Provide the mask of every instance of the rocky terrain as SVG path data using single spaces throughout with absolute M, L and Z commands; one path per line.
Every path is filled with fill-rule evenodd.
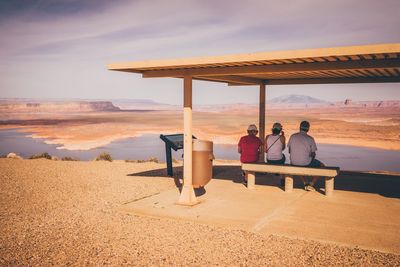
M 147 99 L 124 99 L 102 100 L 81 100 L 77 101 L 73 100 L 19 99 L 0 99 L 0 112 L 6 112 L 10 113 L 15 112 L 81 112 L 95 111 L 97 112 L 106 111 L 116 111 L 120 110 L 131 111 L 181 111 L 182 105 L 175 105 L 160 103 Z M 314 109 L 323 108 L 327 109 L 344 108 L 400 108 L 400 100 L 370 101 L 354 101 L 351 99 L 345 99 L 342 101 L 331 102 L 308 96 L 300 95 L 286 95 L 267 100 L 267 109 Z M 239 103 L 232 104 L 206 105 L 196 105 L 193 107 L 194 111 L 221 112 L 258 112 L 259 104 Z
M 400 100 L 369 101 L 354 101 L 348 98 L 341 101 L 335 101 L 331 102 L 308 96 L 300 95 L 286 95 L 267 100 L 267 109 L 282 110 L 304 109 L 311 110 L 321 109 L 332 110 L 340 108 L 350 109 L 358 108 L 362 109 L 369 108 L 400 108 Z M 194 110 L 213 112 L 247 112 L 249 111 L 258 113 L 259 105 L 257 104 L 234 103 L 236 104 L 212 105 L 201 105 L 194 107 Z
M 115 99 L 111 100 L 114 105 L 118 107 L 122 110 L 179 110 L 183 107 L 178 105 L 173 105 L 155 102 L 155 101 L 147 99 Z
M 400 266 L 400 256 L 393 254 L 308 240 L 292 239 L 273 235 L 265 236 L 246 231 L 163 218 L 153 218 L 131 215 L 117 210 L 121 205 L 175 187 L 174 180 L 163 177 L 139 177 L 136 173 L 165 167 L 156 163 L 94 162 L 70 162 L 52 161 L 43 159 L 35 160 L 0 159 L 0 266 L 97 266 L 101 265 L 114 266 Z

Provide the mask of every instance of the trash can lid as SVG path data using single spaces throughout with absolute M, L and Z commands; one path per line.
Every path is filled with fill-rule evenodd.
M 213 150 L 213 142 L 211 141 L 205 140 L 193 139 L 193 151 L 207 151 L 212 152 Z

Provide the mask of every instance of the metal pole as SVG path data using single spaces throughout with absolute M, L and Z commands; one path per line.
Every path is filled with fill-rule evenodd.
M 172 157 L 171 146 L 165 142 L 166 154 L 167 171 L 167 175 L 172 177 L 173 175 Z

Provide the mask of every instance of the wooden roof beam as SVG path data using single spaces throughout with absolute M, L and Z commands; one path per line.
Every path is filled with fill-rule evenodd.
M 227 67 L 201 68 L 180 69 L 160 70 L 143 71 L 143 78 L 168 77 L 181 77 L 186 75 L 195 76 L 213 76 L 257 74 L 280 72 L 312 71 L 320 71 L 358 69 L 366 69 L 391 68 L 400 67 L 400 59 L 376 59 L 374 60 L 341 61 L 335 62 L 324 62 L 302 63 L 281 64 L 275 65 L 249 66 Z
M 193 79 L 208 81 L 222 82 L 229 83 L 235 83 L 245 85 L 259 85 L 264 84 L 264 80 L 262 79 L 248 77 L 234 76 L 194 76 Z
M 273 85 L 294 84 L 323 84 L 346 83 L 395 83 L 400 82 L 400 77 L 369 77 L 365 78 L 361 77 L 354 77 L 352 78 L 326 78 L 304 79 L 275 79 L 266 81 L 267 86 L 268 85 Z
M 335 84 L 358 83 L 396 83 L 400 82 L 400 77 L 358 77 L 356 78 L 314 78 L 292 79 L 277 79 L 265 80 L 265 85 L 288 85 L 293 84 L 291 85 L 298 84 L 296 85 L 305 84 Z M 228 83 L 228 86 L 244 86 L 247 84 L 233 83 Z

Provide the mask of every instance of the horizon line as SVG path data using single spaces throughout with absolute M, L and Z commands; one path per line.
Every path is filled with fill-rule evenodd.
M 0 101 L 7 101 L 11 100 L 22 101 L 27 101 L 31 100 L 36 101 L 88 101 L 138 101 L 149 102 L 155 104 L 162 104 L 164 105 L 179 106 L 183 104 L 174 104 L 163 102 L 159 102 L 155 100 L 148 98 L 73 98 L 75 97 L 69 98 L 65 98 L 43 97 L 0 97 Z M 347 100 L 351 100 L 353 102 L 368 102 L 391 101 L 400 101 L 400 99 L 388 99 L 366 100 L 360 100 L 349 98 L 344 98 L 341 100 L 327 100 L 306 95 L 300 95 L 291 94 L 287 95 L 284 95 L 272 98 L 272 99 L 267 99 L 267 102 L 270 102 L 275 99 L 278 98 L 293 96 L 304 96 L 313 98 L 317 100 L 323 101 L 319 103 L 298 103 L 301 104 L 317 104 L 332 103 L 343 102 Z M 258 102 L 249 103 L 241 102 L 232 102 L 228 103 L 209 103 L 211 104 L 203 103 L 197 105 L 209 106 L 218 105 L 235 105 L 239 104 L 250 105 L 258 105 Z M 278 103 L 281 104 L 297 104 L 292 102 L 293 103 Z

